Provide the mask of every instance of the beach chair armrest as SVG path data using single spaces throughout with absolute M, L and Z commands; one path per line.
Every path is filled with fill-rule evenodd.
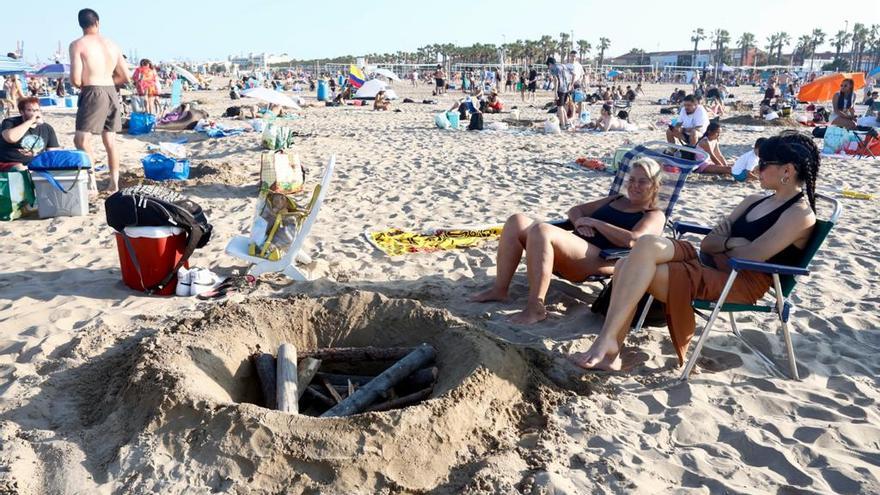
M 600 257 L 605 260 L 615 260 L 625 258 L 629 254 L 631 250 L 626 248 L 611 248 L 600 251 Z
M 805 268 L 783 265 L 762 262 L 737 258 L 731 258 L 728 265 L 733 269 L 740 271 L 746 270 L 751 271 L 756 271 L 764 273 L 787 275 L 809 275 L 809 270 Z
M 678 234 L 694 233 L 697 234 L 706 235 L 711 232 L 712 228 L 693 223 L 685 222 L 681 221 L 677 221 L 673 223 L 673 228 L 675 233 Z

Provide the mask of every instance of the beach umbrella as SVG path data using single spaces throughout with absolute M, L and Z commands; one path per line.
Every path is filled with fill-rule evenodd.
M 398 76 L 393 72 L 387 69 L 383 68 L 378 68 L 373 71 L 377 74 L 382 76 L 393 80 L 398 81 L 400 80 Z
M 192 73 L 181 67 L 173 64 L 172 68 L 173 67 L 178 76 L 183 78 L 187 80 L 190 84 L 197 85 L 199 84 L 198 80 Z
M 816 79 L 812 82 L 802 86 L 798 94 L 798 100 L 806 102 L 818 102 L 831 101 L 835 93 L 839 91 L 840 85 L 843 80 L 848 78 L 853 80 L 855 84 L 854 91 L 858 90 L 865 86 L 865 74 L 861 72 L 855 73 L 836 73 L 823 76 Z
M 34 72 L 35 69 L 21 60 L 10 58 L 11 57 L 0 56 L 0 75 L 21 74 Z
M 69 77 L 70 72 L 70 68 L 69 64 L 50 64 L 42 68 L 33 75 L 44 77 L 55 78 L 65 77 Z
M 880 75 L 880 66 L 878 66 L 871 70 L 868 75 L 870 77 L 876 77 L 876 76 Z
M 280 92 L 271 89 L 260 87 L 248 89 L 241 92 L 242 96 L 256 99 L 266 103 L 295 109 L 299 109 L 300 107 L 292 98 Z
M 607 74 L 607 76 L 612 78 L 616 77 L 620 75 L 620 72 L 616 70 L 612 69 Z

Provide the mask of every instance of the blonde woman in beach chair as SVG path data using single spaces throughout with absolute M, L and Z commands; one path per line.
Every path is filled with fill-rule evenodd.
M 644 234 L 660 234 L 664 228 L 666 215 L 670 214 L 689 172 L 698 162 L 667 156 L 658 150 L 668 147 L 665 143 L 653 142 L 635 147 L 624 156 L 607 197 L 572 208 L 569 212 L 569 218 L 547 222 L 539 222 L 521 214 L 511 216 L 504 227 L 498 249 L 498 273 L 492 287 L 473 296 L 472 300 L 482 302 L 507 300 L 507 292 L 525 249 L 529 282 L 529 298 L 526 309 L 512 318 L 513 323 L 531 324 L 544 319 L 546 315 L 543 302 L 553 273 L 577 284 L 586 281 L 603 281 L 611 275 L 615 260 L 626 253 L 635 239 Z
M 620 352 L 639 300 L 647 293 L 666 304 L 666 321 L 680 364 L 684 364 L 684 358 L 695 328 L 694 300 L 709 301 L 717 299 L 719 304 L 707 303 L 713 310 L 710 326 L 721 310 L 732 311 L 738 308 L 755 308 L 757 303 L 773 286 L 777 296 L 776 310 L 785 324 L 788 310 L 784 300 L 793 285 L 780 286 L 780 275 L 806 274 L 804 262 L 808 262 L 817 247 L 817 233 L 824 240 L 823 228 L 815 229 L 815 187 L 819 166 L 819 150 L 809 136 L 788 131 L 766 141 L 760 148 L 760 184 L 774 194 L 748 196 L 731 214 L 712 229 L 701 244 L 699 253 L 688 241 L 651 236 L 639 239 L 629 256 L 615 267 L 615 287 L 612 292 L 608 314 L 600 333 L 587 352 L 573 355 L 571 360 L 587 369 L 619 370 L 623 367 Z M 793 375 L 798 376 L 793 361 L 793 351 L 789 343 Z M 696 358 L 692 358 L 682 377 L 686 378 Z M 698 343 L 695 356 L 703 345 Z M 784 323 L 783 331 L 787 336 L 788 330 Z
M 296 281 L 304 281 L 309 280 L 294 263 L 310 264 L 311 260 L 307 253 L 302 251 L 303 244 L 317 218 L 321 206 L 330 184 L 335 164 L 335 155 L 330 158 L 325 170 L 320 184 L 316 186 L 307 205 L 294 212 L 296 226 L 292 242 L 282 256 L 275 260 L 264 258 L 266 249 L 261 246 L 257 247 L 263 252 L 261 256 L 252 249 L 252 240 L 250 236 L 237 236 L 230 240 L 225 253 L 253 264 L 247 273 L 256 276 L 266 273 L 279 272 Z

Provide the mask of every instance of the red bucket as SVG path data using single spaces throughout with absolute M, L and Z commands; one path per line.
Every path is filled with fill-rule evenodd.
M 144 291 L 146 287 L 159 283 L 177 264 L 183 256 L 186 245 L 186 233 L 178 227 L 127 227 L 125 231 L 141 270 L 139 275 L 124 239 L 120 233 L 115 233 L 122 275 L 122 279 L 126 286 L 138 291 Z M 165 288 L 155 293 L 159 295 L 174 295 L 176 287 L 177 280 L 176 273 Z M 188 262 L 183 265 L 188 267 Z

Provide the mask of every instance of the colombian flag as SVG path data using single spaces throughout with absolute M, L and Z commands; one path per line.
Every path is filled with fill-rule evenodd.
M 351 64 L 350 67 L 349 81 L 352 87 L 357 88 L 361 87 L 365 81 L 365 76 L 359 68 L 353 64 Z

